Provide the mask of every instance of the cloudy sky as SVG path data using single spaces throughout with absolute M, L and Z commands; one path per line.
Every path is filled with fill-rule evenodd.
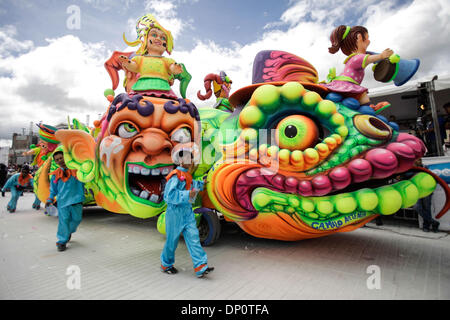
M 104 0 L 37 0 L 33 1 L 15 0 L 0 0 L 0 146 L 9 145 L 12 134 L 40 121 L 54 125 L 75 117 L 84 122 L 89 114 L 91 124 L 108 106 L 102 92 L 112 86 L 103 64 L 114 51 L 133 51 L 121 40 L 124 32 L 129 40 L 135 39 L 135 23 L 144 13 L 153 13 L 162 25 L 173 32 L 174 38 L 174 49 L 171 57 L 185 65 L 193 77 L 187 92 L 188 97 L 199 107 L 214 105 L 213 99 L 204 102 L 197 99 L 196 92 L 203 89 L 203 77 L 209 73 L 224 70 L 233 81 L 232 91 L 251 83 L 252 60 L 258 51 L 270 49 L 284 50 L 303 57 L 315 66 L 319 73 L 320 80 L 326 79 L 329 68 L 336 66 L 339 73 L 342 69 L 345 56 L 340 52 L 334 55 L 328 54 L 329 36 L 333 29 L 340 24 L 366 26 L 372 42 L 368 50 L 381 51 L 389 47 L 405 58 L 419 58 L 422 64 L 415 78 L 450 73 L 450 1 L 446 0 L 313 0 L 230 0 L 226 1 L 208 0 L 126 0 L 122 1 Z M 375 81 L 368 67 L 363 85 L 372 88 L 385 85 Z M 115 93 L 124 92 L 119 86 Z M 173 90 L 178 93 L 177 82 Z

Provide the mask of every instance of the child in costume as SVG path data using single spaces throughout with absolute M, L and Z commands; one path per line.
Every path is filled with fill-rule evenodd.
M 213 107 L 220 110 L 233 113 L 234 109 L 228 100 L 232 82 L 223 70 L 219 75 L 211 73 L 207 75 L 204 79 L 204 86 L 206 90 L 206 94 L 202 95 L 198 90 L 197 97 L 201 100 L 205 100 L 210 98 L 212 94 L 211 85 L 211 81 L 213 84 L 214 94 L 217 99 L 215 104 Z
M 84 188 L 84 184 L 77 179 L 75 170 L 68 169 L 64 160 L 64 156 L 62 151 L 56 151 L 53 155 L 53 159 L 60 168 L 52 172 L 53 176 L 51 179 L 50 188 L 50 195 L 46 202 L 46 207 L 55 202 L 55 198 L 57 195 L 58 218 L 59 220 L 57 234 L 57 243 L 56 243 L 58 251 L 62 251 L 66 250 L 66 244 L 71 238 L 72 233 L 74 233 L 81 222 L 82 218 L 83 202 L 85 201 Z
M 344 94 L 346 96 L 354 97 L 359 101 L 361 105 L 369 105 L 375 110 L 388 107 L 389 103 L 385 102 L 381 102 L 376 105 L 370 105 L 370 100 L 368 96 L 368 89 L 361 86 L 364 76 L 364 70 L 367 65 L 389 57 L 394 53 L 391 49 L 385 49 L 381 54 L 368 54 L 366 51 L 370 43 L 368 31 L 365 27 L 359 26 L 352 27 L 341 25 L 334 30 L 330 37 L 332 45 L 329 49 L 330 53 L 334 54 L 340 49 L 347 57 L 344 62 L 345 66 L 343 73 L 338 76 L 335 75 L 335 69 L 333 68 L 328 76 L 329 83 L 323 85 L 332 91 Z
M 140 94 L 177 99 L 175 93 L 171 90 L 171 86 L 176 78 L 181 80 L 180 89 L 181 94 L 185 99 L 186 89 L 191 78 L 190 74 L 185 70 L 181 64 L 177 64 L 173 59 L 162 56 L 165 51 L 170 55 L 173 48 L 173 40 L 171 32 L 162 27 L 150 13 L 139 19 L 136 28 L 138 39 L 133 42 L 128 42 L 124 36 L 124 41 L 131 46 L 141 45 L 136 54 L 131 60 L 127 56 L 122 55 L 118 58 L 123 68 L 127 71 L 137 74 L 138 78 L 132 87 L 130 94 Z
M 17 202 L 22 193 L 25 187 L 33 187 L 33 178 L 30 173 L 30 168 L 26 164 L 22 168 L 20 173 L 17 173 L 10 177 L 3 187 L 1 191 L 3 192 L 10 188 L 11 194 L 11 199 L 7 205 L 7 209 L 10 213 L 14 213 L 16 209 Z
M 207 260 L 207 255 L 200 243 L 199 232 L 196 225 L 196 222 L 191 203 L 193 203 L 198 192 L 203 190 L 204 182 L 193 180 L 191 174 L 194 168 L 191 153 L 185 152 L 184 158 L 180 160 L 180 165 L 166 177 L 167 181 L 164 192 L 164 199 L 167 204 L 165 217 L 166 237 L 165 245 L 161 255 L 161 267 L 162 271 L 170 274 L 176 274 L 178 270 L 174 267 L 175 257 L 175 253 L 178 243 L 181 232 L 182 233 L 188 250 L 191 256 L 195 273 L 198 277 L 202 277 L 215 269 L 208 267 Z

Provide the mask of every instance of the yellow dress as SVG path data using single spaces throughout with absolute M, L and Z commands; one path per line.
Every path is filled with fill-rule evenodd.
M 171 90 L 169 82 L 173 77 L 173 75 L 170 71 L 170 66 L 176 62 L 172 59 L 160 56 L 136 56 L 131 59 L 137 64 L 138 68 L 139 78 L 137 82 L 133 85 L 132 89 L 135 91 L 141 91 L 156 90 L 169 91 Z

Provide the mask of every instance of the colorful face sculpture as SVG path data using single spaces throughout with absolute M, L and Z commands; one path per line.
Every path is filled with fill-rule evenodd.
M 178 145 L 192 145 L 198 129 L 197 122 L 199 118 L 198 112 L 193 104 L 182 99 L 176 101 L 136 95 L 131 97 L 126 94 L 121 94 L 114 99 L 100 125 L 102 130 L 97 140 L 87 133 L 77 130 L 59 130 L 56 134 L 64 146 L 66 163 L 68 167 L 78 169 L 77 177 L 91 189 L 95 197 L 97 204 L 112 212 L 127 213 L 143 218 L 155 216 L 164 210 L 165 205 L 162 199 L 162 193 L 165 181 L 165 176 L 174 169 L 173 154 Z
M 413 136 L 399 132 L 397 125 L 376 114 L 371 108 L 359 105 L 357 100 L 340 96 L 317 84 L 317 72 L 308 62 L 294 55 L 278 51 L 267 51 L 257 59 L 264 68 L 254 68 L 254 85 L 237 90 L 229 99 L 236 108 L 233 113 L 210 108 L 196 109 L 192 103 L 182 99 L 177 101 L 136 95 L 121 94 L 113 100 L 102 120 L 96 126 L 97 137 L 81 130 L 60 130 L 55 134 L 64 147 L 66 165 L 72 169 L 78 169 L 77 176 L 94 195 L 97 204 L 112 212 L 127 213 L 144 219 L 162 213 L 165 208 L 162 196 L 166 175 L 175 167 L 174 160 L 180 150 L 201 148 L 201 159 L 193 178 L 208 175 L 207 190 L 201 193 L 201 202 L 196 205 L 221 211 L 228 221 L 234 221 L 246 232 L 257 237 L 285 240 L 297 240 L 357 229 L 377 216 L 393 214 L 401 208 L 410 207 L 434 190 L 437 182 L 432 174 L 423 172 L 407 175 L 416 160 L 423 156 L 426 149 L 423 143 Z
M 235 93 L 239 97 L 251 96 L 247 100 L 241 101 L 240 110 L 221 123 L 216 132 L 216 147 L 221 148 L 224 157 L 214 165 L 208 176 L 208 195 L 216 209 L 235 222 L 246 232 L 257 237 L 285 240 L 296 240 L 322 236 L 337 232 L 352 231 L 379 215 L 390 215 L 402 208 L 411 207 L 421 198 L 431 194 L 437 184 L 432 175 L 422 172 L 409 176 L 403 174 L 413 167 L 415 161 L 424 155 L 426 149 L 422 141 L 411 135 L 397 132 L 396 126 L 366 107 L 361 107 L 355 99 L 346 99 L 334 93 L 329 94 L 309 81 L 289 82 L 276 82 L 267 77 L 269 84 L 254 84 Z M 274 51 L 269 53 L 265 66 L 284 66 L 288 61 L 303 65 L 303 70 L 314 68 L 298 57 Z M 266 69 L 265 75 L 276 74 L 276 67 Z

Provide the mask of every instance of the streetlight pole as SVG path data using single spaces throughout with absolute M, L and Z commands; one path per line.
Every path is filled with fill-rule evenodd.
M 426 82 L 426 85 L 428 96 L 429 101 L 432 114 L 434 132 L 435 138 L 436 148 L 438 156 L 442 156 L 444 155 L 442 145 L 442 141 L 440 132 L 440 128 L 438 119 L 437 110 L 434 97 L 435 86 L 434 85 L 434 81 L 438 79 L 438 75 L 435 75 L 430 82 Z

